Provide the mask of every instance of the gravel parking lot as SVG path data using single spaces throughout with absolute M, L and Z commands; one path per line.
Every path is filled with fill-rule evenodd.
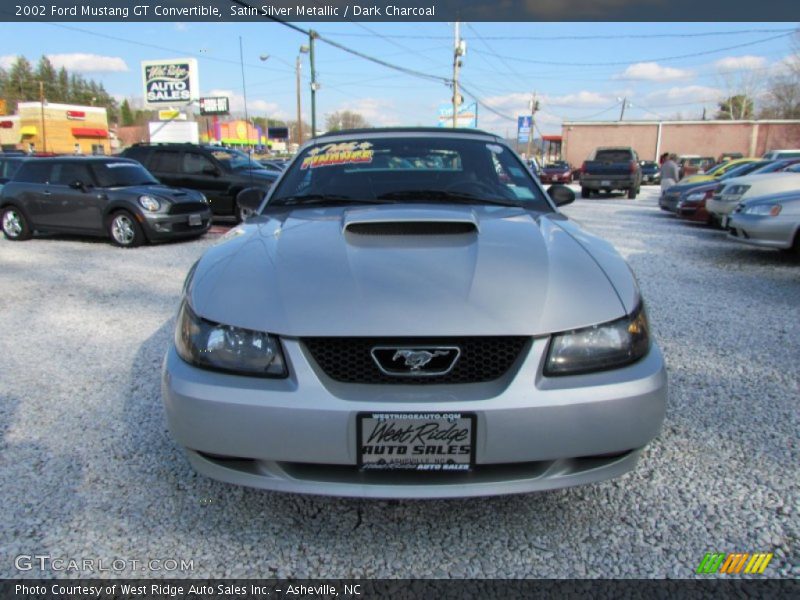
M 764 576 L 799 576 L 800 497 L 798 493 L 800 368 L 800 260 L 776 252 L 750 248 L 725 239 L 722 233 L 678 221 L 657 208 L 657 187 L 647 187 L 635 202 L 618 197 L 578 201 L 564 211 L 591 231 L 609 239 L 627 259 L 641 283 L 654 332 L 666 356 L 671 386 L 666 424 L 660 438 L 648 447 L 637 470 L 618 480 L 580 488 L 530 495 L 450 501 L 366 501 L 285 495 L 229 486 L 195 475 L 165 429 L 160 393 L 160 364 L 172 334 L 174 314 L 186 270 L 217 235 L 186 243 L 121 250 L 103 241 L 50 238 L 21 243 L 0 242 L 0 395 L 0 577 L 77 576 L 82 573 L 14 569 L 16 555 L 46 554 L 62 558 L 122 560 L 193 559 L 192 571 L 94 573 L 100 576 L 295 577 L 691 577 L 706 552 L 775 552 Z

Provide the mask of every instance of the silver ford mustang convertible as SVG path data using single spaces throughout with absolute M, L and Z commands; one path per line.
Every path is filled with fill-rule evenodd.
M 242 193 L 241 202 L 250 204 L 254 215 L 204 254 L 187 276 L 173 343 L 163 363 L 163 394 L 170 430 L 198 472 L 226 482 L 288 492 L 383 498 L 440 498 L 528 492 L 590 483 L 621 475 L 635 467 L 643 447 L 658 434 L 664 417 L 667 383 L 662 356 L 650 333 L 639 288 L 628 266 L 609 244 L 586 233 L 556 208 L 575 199 L 571 189 L 555 185 L 545 192 L 517 155 L 496 136 L 474 130 L 418 129 L 353 130 L 322 136 L 305 145 L 266 196 Z

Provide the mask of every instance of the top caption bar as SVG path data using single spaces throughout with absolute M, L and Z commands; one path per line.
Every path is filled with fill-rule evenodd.
M 237 1 L 233 0 L 51 0 L 41 2 L 27 0 L 3 0 L 0 10 L 0 21 L 11 22 L 49 21 L 62 22 L 105 22 L 148 21 L 263 22 L 271 20 L 291 21 L 336 22 L 358 21 L 365 22 L 469 21 L 484 22 L 490 21 L 533 22 L 547 21 L 668 22 L 702 22 L 722 20 L 727 22 L 774 21 L 792 22 L 798 17 L 796 0 L 762 0 L 756 4 L 749 0 L 708 0 L 704 3 L 693 0 L 426 0 L 396 1 L 306 0 Z

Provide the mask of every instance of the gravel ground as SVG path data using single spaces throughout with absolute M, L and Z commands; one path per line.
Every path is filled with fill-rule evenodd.
M 645 188 L 639 199 L 579 200 L 565 211 L 591 231 L 609 239 L 629 261 L 643 289 L 654 331 L 666 356 L 670 377 L 669 410 L 662 435 L 648 447 L 637 470 L 621 479 L 585 487 L 531 495 L 448 501 L 366 501 L 285 495 L 229 486 L 195 475 L 165 429 L 159 388 L 160 362 L 171 337 L 173 318 L 185 271 L 215 238 L 125 251 L 100 241 L 50 238 L 15 244 L 0 240 L 0 373 L 0 577 L 77 576 L 55 570 L 16 572 L 14 556 L 43 553 L 53 557 L 138 560 L 175 558 L 194 561 L 192 571 L 161 572 L 154 575 L 205 577 L 690 577 L 706 552 L 775 552 L 765 576 L 799 576 L 798 442 L 800 261 L 778 253 L 740 246 L 717 232 L 680 222 L 656 208 L 656 188 Z

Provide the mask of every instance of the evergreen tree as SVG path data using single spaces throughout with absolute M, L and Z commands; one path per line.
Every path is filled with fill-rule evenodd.
M 37 86 L 40 81 L 43 85 L 45 98 L 49 101 L 54 102 L 59 102 L 64 100 L 63 94 L 58 90 L 57 81 L 57 73 L 51 62 L 46 56 L 42 56 L 39 61 L 33 76 L 36 80 Z
M 127 99 L 122 102 L 120 110 L 121 116 L 121 122 L 122 126 L 131 126 L 135 124 L 134 116 Z

